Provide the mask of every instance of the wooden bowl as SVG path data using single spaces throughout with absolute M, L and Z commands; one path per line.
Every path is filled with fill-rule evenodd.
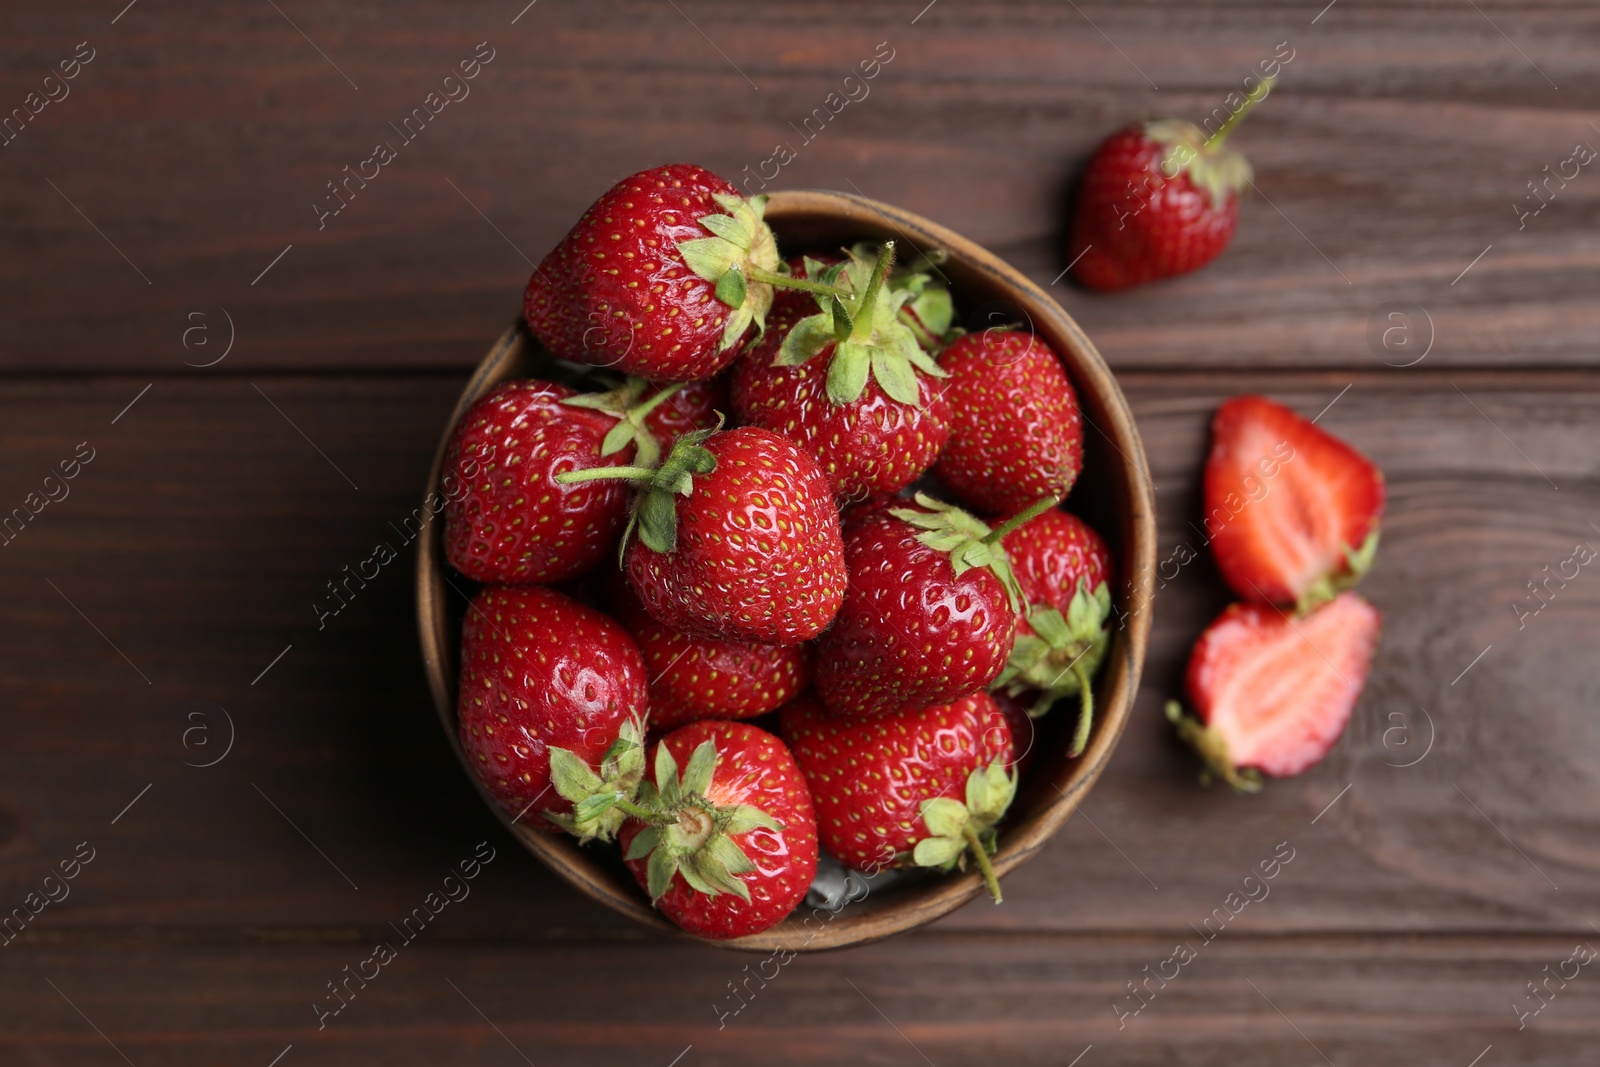
M 896 240 L 902 262 L 919 250 L 945 249 L 950 255 L 943 267 L 968 330 L 1021 322 L 1061 353 L 1082 405 L 1085 427 L 1085 467 L 1067 505 L 1101 531 L 1114 552 L 1118 579 L 1113 596 L 1118 624 L 1095 688 L 1097 719 L 1087 751 L 1077 760 L 1065 759 L 1073 709 L 1059 709 L 1041 721 L 1040 747 L 1001 833 L 993 865 L 1002 877 L 1029 859 L 1063 824 L 1105 767 L 1130 713 L 1146 650 L 1156 552 L 1153 490 L 1141 441 L 1122 393 L 1095 347 L 1065 311 L 1026 277 L 974 243 L 904 210 L 846 194 L 820 190 L 773 193 L 766 214 L 785 252 L 829 248 L 864 240 Z M 934 921 L 985 891 L 976 871 L 878 889 L 834 914 L 801 906 L 790 918 L 763 933 L 710 944 L 750 950 L 818 950 L 871 942 Z M 449 570 L 442 553 L 442 514 L 423 529 L 417 561 L 418 615 L 423 656 L 433 698 L 448 741 L 476 784 L 458 738 L 456 710 L 460 623 L 473 585 Z M 483 798 L 526 848 L 581 892 L 655 930 L 690 937 L 654 910 L 611 846 L 580 847 L 568 836 L 531 830 L 511 820 L 479 785 Z M 520 321 L 499 338 L 468 383 L 442 436 L 426 489 L 435 503 L 445 446 L 457 421 L 473 402 L 503 380 L 539 375 L 550 360 Z

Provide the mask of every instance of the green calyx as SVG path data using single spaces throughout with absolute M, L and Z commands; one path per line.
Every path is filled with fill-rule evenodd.
M 1195 750 L 1205 764 L 1201 777 L 1202 784 L 1209 784 L 1215 778 L 1220 778 L 1239 792 L 1252 793 L 1258 792 L 1263 788 L 1260 773 L 1253 769 L 1240 769 L 1233 764 L 1226 741 L 1218 731 L 1201 723 L 1194 717 L 1186 714 L 1178 701 L 1168 701 L 1165 706 L 1165 716 L 1175 727 L 1181 739 Z
M 618 737 L 602 757 L 598 773 L 583 759 L 566 748 L 549 747 L 551 781 L 558 794 L 573 804 L 574 811 L 570 814 L 544 811 L 545 817 L 576 836 L 582 844 L 592 840 L 613 840 L 627 814 L 627 808 L 635 798 L 645 767 L 642 724 L 636 717 L 624 722 Z
M 919 492 L 913 498 L 922 510 L 907 508 L 892 508 L 889 513 L 921 530 L 918 540 L 929 548 L 948 555 L 956 578 L 975 567 L 987 568 L 1002 583 L 1013 611 L 1022 611 L 1025 600 L 1001 541 L 1005 535 L 1054 505 L 1054 498 L 1044 498 L 993 530 L 968 512 Z
M 681 383 L 664 386 L 646 401 L 640 399 L 652 383 L 640 377 L 630 376 L 607 392 L 578 394 L 563 401 L 567 405 L 602 411 L 617 417 L 619 421 L 604 437 L 600 455 L 606 456 L 614 455 L 630 444 L 635 445 L 635 466 L 653 468 L 660 463 L 661 444 L 645 424 L 645 417 L 683 387 Z
M 886 394 L 898 402 L 918 407 L 922 406 L 922 390 L 916 371 L 935 378 L 947 376 L 918 342 L 917 334 L 900 317 L 901 310 L 914 294 L 908 289 L 896 290 L 887 282 L 894 260 L 894 242 L 887 242 L 869 259 L 860 245 L 841 263 L 826 266 L 807 259 L 806 273 L 837 293 L 818 294 L 819 313 L 798 321 L 784 339 L 774 362 L 780 366 L 801 366 L 830 346 L 834 347 L 826 382 L 830 402 L 840 406 L 859 399 L 870 376 Z
M 1092 679 L 1102 661 L 1109 643 L 1110 593 L 1103 581 L 1091 593 L 1085 580 L 1081 580 L 1064 614 L 1053 606 L 1033 606 L 1027 618 L 1034 633 L 1017 636 L 1006 667 L 992 687 L 1016 698 L 1033 691 L 1037 696 L 1028 714 L 1039 718 L 1061 697 L 1078 695 L 1080 699 L 1079 720 L 1068 755 L 1073 758 L 1084 752 L 1093 720 L 1094 702 Z
M 1244 97 L 1237 109 L 1209 136 L 1187 120 L 1161 119 L 1144 123 L 1145 134 L 1164 147 L 1160 168 L 1162 175 L 1170 180 L 1184 174 L 1204 193 L 1213 207 L 1221 207 L 1230 195 L 1237 195 L 1252 179 L 1252 169 L 1243 155 L 1223 147 L 1223 142 L 1257 103 L 1266 98 L 1274 82 L 1269 78 L 1262 81 Z
M 763 219 L 767 197 L 757 196 L 747 200 L 732 194 L 718 193 L 712 199 L 728 213 L 703 216 L 696 221 L 714 236 L 681 241 L 676 247 L 691 271 L 699 277 L 716 285 L 716 298 L 733 309 L 726 323 L 719 350 L 724 352 L 738 342 L 753 321 L 757 326 L 759 338 L 773 300 L 772 278 L 776 277 L 780 262 L 775 236 Z
M 948 870 L 958 865 L 965 871 L 969 858 L 976 863 L 996 904 L 1002 901 L 1000 885 L 988 857 L 998 849 L 996 825 L 1006 812 L 1015 796 L 1018 777 L 1005 768 L 1005 759 L 997 759 L 987 767 L 973 770 L 967 779 L 965 804 L 952 798 L 938 798 L 924 801 L 919 812 L 930 835 L 916 842 L 912 855 L 913 862 L 919 866 Z
M 740 876 L 756 869 L 753 863 L 733 838 L 755 829 L 781 830 L 781 826 L 763 811 L 748 805 L 716 806 L 707 797 L 719 756 L 713 742 L 708 739 L 695 749 L 680 779 L 675 759 L 664 743 L 656 748 L 655 781 L 640 784 L 635 815 L 650 824 L 631 841 L 625 858 L 630 861 L 647 858 L 647 890 L 653 902 L 668 890 L 674 875 L 680 875 L 692 889 L 713 897 L 728 892 L 749 903 L 749 890 Z
M 1303 617 L 1336 597 L 1339 593 L 1356 585 L 1370 569 L 1375 559 L 1379 541 L 1379 530 L 1375 527 L 1368 535 L 1359 549 L 1352 550 L 1348 545 L 1342 546 L 1346 564 L 1344 569 L 1335 575 L 1322 577 L 1312 584 L 1297 600 L 1295 608 L 1296 617 Z
M 897 312 L 898 319 L 910 329 L 922 348 L 931 353 L 936 353 L 953 338 L 954 305 L 949 288 L 932 274 L 949 258 L 944 249 L 932 249 L 919 255 L 912 263 L 894 265 L 886 283 L 893 294 L 907 293 Z M 853 246 L 851 255 L 864 260 L 874 260 L 879 252 L 875 245 L 864 242 Z
M 623 551 L 636 531 L 641 542 L 658 553 L 671 554 L 677 548 L 677 529 L 676 496 L 689 497 L 693 491 L 694 477 L 712 472 L 716 467 L 716 458 L 704 443 L 722 428 L 720 416 L 717 426 L 680 435 L 664 462 L 654 468 L 639 466 L 609 466 L 562 472 L 553 478 L 559 485 L 610 479 L 628 481 L 639 488 L 629 522 L 622 539 L 619 551 Z

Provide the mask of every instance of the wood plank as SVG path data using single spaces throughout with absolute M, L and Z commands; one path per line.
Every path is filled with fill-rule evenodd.
M 147 378 L 0 383 L 0 502 L 15 507 L 84 439 L 97 451 L 62 502 L 49 504 L 0 554 L 10 609 L 0 619 L 0 702 L 8 729 L 0 764 L 0 898 L 15 905 L 82 840 L 101 851 L 64 902 L 43 913 L 26 938 L 79 928 L 180 927 L 355 928 L 404 912 L 479 840 L 501 848 L 496 878 L 477 891 L 491 899 L 463 920 L 481 936 L 541 937 L 570 930 L 618 934 L 629 927 L 553 882 L 502 835 L 440 743 L 416 659 L 408 561 L 396 561 L 320 632 L 311 605 L 345 566 L 359 562 L 411 512 L 435 435 L 462 382 L 458 376 L 163 377 L 112 425 Z M 1104 779 L 1054 844 L 1008 880 L 1005 906 L 973 905 L 944 922 L 948 930 L 1142 931 L 1196 924 L 1284 840 L 1298 855 L 1249 922 L 1258 931 L 1474 930 L 1581 931 L 1597 914 L 1594 749 L 1592 636 L 1600 610 L 1600 590 L 1585 570 L 1519 633 L 1511 604 L 1600 522 L 1593 435 L 1600 393 L 1582 376 L 1425 375 L 1416 370 L 1378 375 L 1125 375 L 1157 481 L 1163 551 L 1188 538 L 1208 414 L 1224 394 L 1267 387 L 1311 416 L 1338 398 L 1321 423 L 1365 447 L 1388 473 L 1391 501 L 1383 550 L 1365 591 L 1386 614 L 1386 632 L 1373 678 L 1347 738 L 1320 768 L 1250 799 L 1196 786 L 1194 761 L 1173 742 L 1158 709 L 1176 690 L 1188 644 L 1226 598 L 1207 561 L 1191 563 L 1162 592 L 1139 711 Z M 227 758 L 207 770 L 226 737 L 219 707 L 231 716 L 238 740 Z M 1438 735 L 1426 759 L 1402 770 L 1425 747 L 1428 714 Z
M 1191 946 L 1195 957 L 1162 986 L 1152 978 L 1142 1011 L 1120 1020 L 1112 1004 L 1138 1004 L 1126 986 L 1172 957 L 1179 936 L 1122 938 L 920 934 L 883 945 L 780 962 L 676 944 L 584 941 L 546 945 L 452 942 L 442 928 L 437 938 L 402 947 L 364 989 L 350 979 L 348 1004 L 319 1031 L 313 1003 L 338 1006 L 325 985 L 368 958 L 378 934 L 337 945 L 171 945 L 130 941 L 95 947 L 49 946 L 10 951 L 1 1008 L 0 1049 L 19 1066 L 119 1063 L 109 1043 L 140 1067 L 271 1061 L 308 1065 L 586 1063 L 777 1064 L 833 1062 L 972 1064 L 1148 1065 L 1244 1065 L 1389 1062 L 1441 1067 L 1514 1063 L 1539 1067 L 1585 1062 L 1600 1034 L 1600 985 L 1588 967 L 1563 986 L 1552 978 L 1544 1008 L 1519 1033 L 1512 1003 L 1573 956 L 1571 938 L 1232 938 Z
M 1237 137 L 1255 161 L 1258 188 L 1234 247 L 1206 273 L 1114 299 L 1055 288 L 1116 366 L 1379 366 L 1367 333 L 1393 303 L 1421 305 L 1432 319 L 1430 365 L 1593 365 L 1600 312 L 1591 297 L 1600 263 L 1588 234 L 1600 188 L 1585 170 L 1521 227 L 1513 204 L 1593 133 L 1583 118 L 1600 91 L 1590 60 L 1600 42 L 1600 11 L 1576 1 L 1473 11 L 1469 6 L 1341 4 L 1312 24 L 1303 4 L 1083 6 L 1080 14 L 1052 4 L 937 5 L 915 21 L 897 6 L 768 4 L 755 22 L 726 0 L 672 6 L 636 0 L 596 13 L 577 5 L 540 4 L 520 16 L 407 2 L 344 10 L 300 3 L 283 16 L 265 7 L 219 22 L 210 5 L 190 1 L 134 7 L 112 25 L 65 8 L 0 13 L 0 98 L 15 106 L 85 37 L 95 60 L 4 149 L 9 180 L 0 191 L 7 255 L 0 259 L 0 368 L 174 370 L 214 358 L 232 332 L 230 367 L 468 366 L 516 311 L 527 272 L 598 193 L 624 174 L 667 159 L 693 159 L 734 178 L 758 173 L 778 142 L 797 144 L 777 184 L 858 191 L 912 208 L 992 247 L 1044 284 L 1061 272 L 1062 197 L 1097 141 L 1125 120 L 1156 111 L 1203 118 L 1283 41 L 1294 51 L 1275 96 Z M 321 228 L 313 204 L 429 93 L 482 40 L 496 52 L 471 89 Z M 863 97 L 807 142 L 796 129 L 882 41 L 894 52 Z

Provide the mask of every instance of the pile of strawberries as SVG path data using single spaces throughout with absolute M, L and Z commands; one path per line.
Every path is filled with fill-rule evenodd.
M 447 561 L 481 586 L 464 621 L 458 712 L 460 739 L 480 780 L 506 811 L 529 826 L 617 844 L 656 908 L 686 930 L 715 939 L 754 933 L 782 920 L 808 892 L 821 848 L 852 869 L 977 867 L 1000 899 L 990 857 L 1032 735 L 1030 719 L 1070 695 L 1081 705 L 1070 752 L 1081 753 L 1092 727 L 1092 677 L 1107 649 L 1112 561 L 1099 534 L 1059 507 L 1083 465 L 1078 399 L 1056 351 L 1022 330 L 959 331 L 935 251 L 898 265 L 893 243 L 815 250 L 785 259 L 763 218 L 764 198 L 742 199 L 729 183 L 694 165 L 668 165 L 628 177 L 600 198 L 534 272 L 524 297 L 527 326 L 562 366 L 562 379 L 504 382 L 463 414 L 445 456 Z

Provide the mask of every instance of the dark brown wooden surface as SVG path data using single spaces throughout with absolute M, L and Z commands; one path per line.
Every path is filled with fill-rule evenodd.
M 40 1065 L 262 1063 L 434 1063 L 750 1062 L 1053 1063 L 1218 1063 L 1584 1064 L 1594 1059 L 1600 974 L 1588 966 L 1519 1031 L 1513 1005 L 1584 942 L 1600 948 L 1599 579 L 1587 567 L 1518 628 L 1527 585 L 1600 536 L 1599 179 L 1588 166 L 1520 231 L 1512 204 L 1581 140 L 1600 147 L 1600 13 L 1590 4 L 1259 4 L 974 4 L 907 5 L 539 2 L 476 6 L 282 3 L 235 9 L 141 0 L 136 4 L 15 4 L 0 13 L 0 110 L 21 102 L 84 39 L 96 58 L 0 155 L 0 513 L 10 512 L 85 440 L 95 458 L 0 554 L 0 905 L 16 908 L 84 840 L 96 857 L 0 956 L 0 1062 Z M 1162 556 L 1190 542 L 1207 415 L 1225 395 L 1265 390 L 1353 440 L 1388 472 L 1391 500 L 1378 567 L 1363 588 L 1386 617 L 1378 664 L 1348 734 L 1324 765 L 1249 799 L 1205 789 L 1159 719 L 1194 635 L 1227 598 L 1204 557 L 1164 587 L 1135 722 L 1079 817 L 1008 883 L 1006 905 L 972 904 L 931 929 L 883 945 L 792 962 L 719 1031 L 717 1009 L 755 960 L 653 938 L 575 895 L 522 854 L 482 807 L 439 739 L 415 651 L 408 553 L 319 631 L 312 601 L 412 511 L 439 428 L 472 365 L 513 315 L 527 270 L 596 193 L 625 172 L 668 159 L 692 159 L 739 177 L 884 40 L 896 58 L 773 183 L 840 188 L 901 203 L 988 245 L 1045 284 L 1059 274 L 1060 199 L 1098 137 L 1143 112 L 1203 115 L 1282 40 L 1296 50 L 1273 97 L 1238 135 L 1259 184 L 1232 249 L 1204 274 L 1112 299 L 1054 286 L 1118 371 L 1140 422 L 1160 505 Z M 497 50 L 471 89 L 319 233 L 311 203 L 483 39 Z M 482 840 L 498 851 L 471 891 L 320 1032 L 312 1005 Z M 1243 874 L 1286 840 L 1296 855 L 1273 885 L 1120 1031 L 1112 1004 L 1233 892 Z M 1435 340 L 1424 361 L 1368 341 L 1403 304 L 1416 341 Z

